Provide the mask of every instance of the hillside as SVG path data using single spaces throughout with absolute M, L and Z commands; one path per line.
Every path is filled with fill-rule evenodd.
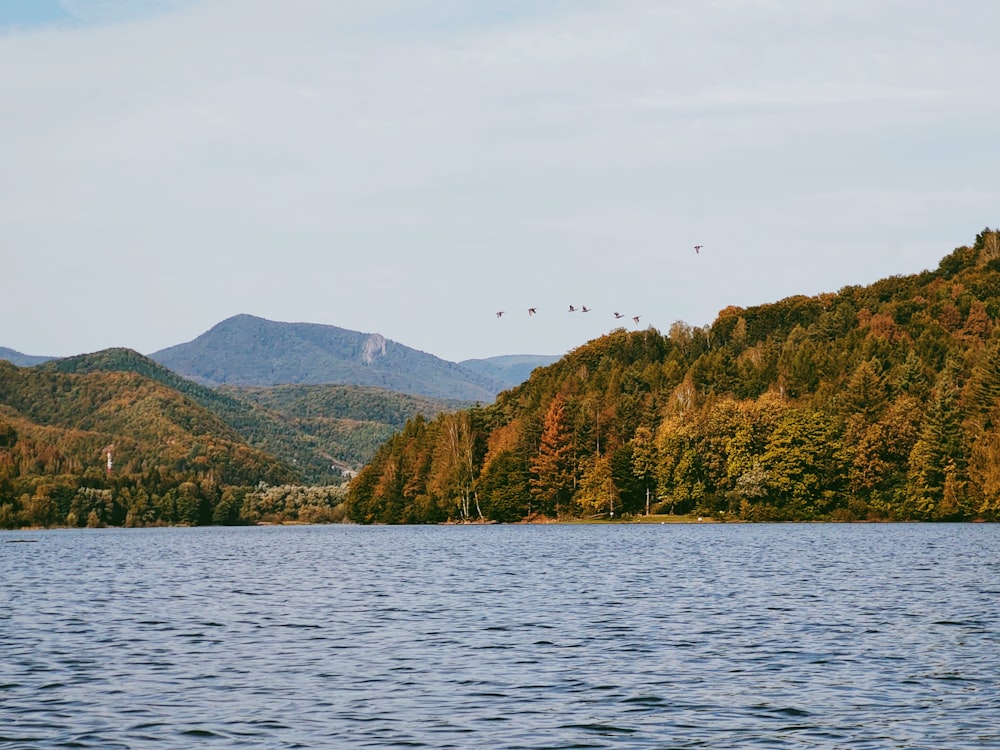
M 156 362 L 132 350 L 117 348 L 48 362 L 38 367 L 41 371 L 83 374 L 93 372 L 132 372 L 145 376 L 181 393 L 218 416 L 250 445 L 271 454 L 295 468 L 303 481 L 309 484 L 340 482 L 342 471 L 353 472 L 371 458 L 377 447 L 419 412 L 432 417 L 443 411 L 467 407 L 470 402 L 451 402 L 402 394 L 370 387 L 350 386 L 277 386 L 273 388 L 228 386 L 212 389 L 185 379 Z
M 0 361 L 0 526 L 64 524 L 97 524 L 204 523 L 227 518 L 216 513 L 231 487 L 286 483 L 297 479 L 296 471 L 271 456 L 246 444 L 239 435 L 216 415 L 174 389 L 135 372 L 67 373 L 51 369 L 21 368 Z M 113 455 L 113 469 L 108 471 L 107 454 Z
M 351 485 L 347 513 L 358 522 L 432 522 L 481 518 L 510 521 L 536 516 L 557 517 L 664 512 L 691 512 L 722 520 L 1000 520 L 1000 233 L 985 229 L 972 246 L 959 248 L 942 259 L 937 269 L 811 297 L 800 296 L 749 308 L 726 308 L 711 325 L 699 329 L 677 322 L 666 335 L 652 329 L 631 333 L 621 329 L 577 349 L 486 406 L 411 422 L 385 444 Z
M 432 418 L 443 412 L 456 410 L 470 406 L 468 401 L 451 401 L 404 394 L 368 386 L 340 385 L 280 385 L 271 387 L 221 386 L 218 392 L 232 396 L 244 402 L 251 402 L 271 413 L 279 415 L 322 455 L 344 469 L 355 470 L 371 459 L 378 447 L 404 426 L 408 420 L 420 414 Z
M 280 415 L 243 400 L 185 379 L 158 363 L 130 349 L 116 348 L 47 362 L 37 367 L 41 371 L 83 374 L 93 372 L 129 372 L 143 375 L 180 393 L 216 415 L 249 444 L 295 467 L 302 480 L 311 483 L 323 483 L 340 480 L 340 471 L 333 469 L 330 453 L 295 427 Z
M 229 385 L 267 386 L 285 384 L 349 384 L 374 386 L 403 393 L 471 402 L 491 402 L 505 386 L 504 382 L 402 345 L 376 334 L 359 333 L 328 325 L 274 322 L 247 315 L 239 315 L 223 321 L 192 341 L 155 352 L 150 358 L 188 379 L 210 386 Z

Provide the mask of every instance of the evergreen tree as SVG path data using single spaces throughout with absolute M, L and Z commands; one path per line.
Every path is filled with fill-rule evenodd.
M 934 520 L 954 517 L 965 503 L 963 493 L 966 464 L 965 442 L 961 426 L 961 414 L 958 407 L 958 392 L 951 373 L 946 371 L 938 380 L 933 399 L 927 410 L 920 437 L 911 452 L 909 462 L 908 512 L 916 518 Z M 949 491 L 946 498 L 946 485 Z
M 530 502 L 532 496 L 529 484 L 529 469 L 527 461 L 516 451 L 502 451 L 492 460 L 480 475 L 477 481 L 476 488 L 484 515 L 493 520 L 503 522 L 511 522 L 523 519 L 531 513 Z
M 847 414 L 856 414 L 861 416 L 867 421 L 873 421 L 879 417 L 886 405 L 888 398 L 888 388 L 880 366 L 877 360 L 867 360 L 858 365 L 847 384 L 843 399 L 844 409 Z

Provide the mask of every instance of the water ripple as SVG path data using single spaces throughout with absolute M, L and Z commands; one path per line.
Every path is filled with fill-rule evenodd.
M 717 526 L 321 527 L 0 532 L 0 550 L 0 745 L 12 748 L 258 747 L 489 748 L 969 748 L 1000 747 L 1000 533 L 995 525 Z

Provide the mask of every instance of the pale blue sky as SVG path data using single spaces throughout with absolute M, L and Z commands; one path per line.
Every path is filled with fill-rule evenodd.
M 0 262 L 0 344 L 30 354 L 65 355 L 123 345 L 146 353 L 194 338 L 225 317 L 245 312 L 275 320 L 316 322 L 375 333 L 451 360 L 515 353 L 560 354 L 615 327 L 614 310 L 664 331 L 676 320 L 704 326 L 726 305 L 749 306 L 931 268 L 986 226 L 1000 226 L 998 48 L 1000 5 L 992 1 L 608 0 L 485 3 L 454 0 L 32 0 L 0 0 Z
M 74 17 L 56 0 L 0 0 L 0 29 L 10 27 L 26 27 L 38 24 L 71 21 Z

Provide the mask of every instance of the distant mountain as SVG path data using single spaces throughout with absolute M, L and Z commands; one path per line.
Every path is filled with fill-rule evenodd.
M 237 315 L 221 322 L 192 341 L 151 353 L 150 358 L 188 379 L 210 386 L 222 385 L 267 386 L 283 384 L 345 384 L 374 386 L 403 393 L 474 402 L 492 402 L 497 394 L 508 387 L 507 381 L 474 371 L 387 339 L 379 334 L 362 333 L 322 324 L 275 322 L 248 315 Z
M 481 359 L 470 359 L 459 362 L 460 366 L 468 370 L 487 376 L 504 383 L 507 389 L 515 387 L 526 381 L 534 369 L 551 364 L 559 360 L 560 356 L 544 355 L 505 355 Z
M 27 367 L 39 364 L 55 359 L 54 357 L 26 355 L 11 349 L 4 347 L 0 347 L 0 360 L 4 360 L 20 367 Z

